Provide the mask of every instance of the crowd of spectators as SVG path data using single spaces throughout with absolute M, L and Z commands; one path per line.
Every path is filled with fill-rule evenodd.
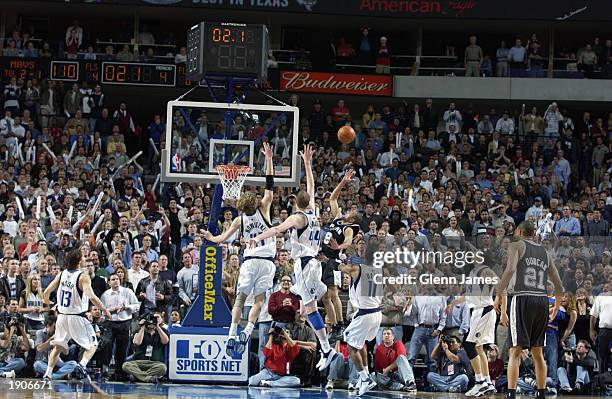
M 211 208 L 212 190 L 205 184 L 155 184 L 166 123 L 158 114 L 149 124 L 129 111 L 128 104 L 108 99 L 101 85 L 12 79 L 2 88 L 0 130 L 0 206 L 1 248 L 0 309 L 10 320 L 0 341 L 0 371 L 6 376 L 39 371 L 53 331 L 53 310 L 43 305 L 40 294 L 61 269 L 67 252 L 81 250 L 84 270 L 92 277 L 92 288 L 114 315 L 109 321 L 93 306 L 88 315 L 100 331 L 100 348 L 95 360 L 102 373 L 112 364 L 116 380 L 130 378 L 148 382 L 158 381 L 166 372 L 161 356 L 167 340 L 166 326 L 179 324 L 197 294 L 199 255 Z M 409 106 L 374 103 L 361 114 L 342 99 L 327 111 L 319 100 L 310 107 L 295 97 L 290 100 L 302 110 L 299 143 L 317 145 L 315 161 L 316 198 L 322 226 L 330 222 L 327 197 L 349 164 L 357 171 L 357 181 L 342 192 L 339 201 L 342 209 L 356 208 L 361 214 L 361 232 L 346 255 L 358 260 L 368 242 L 375 240 L 383 251 L 399 248 L 460 248 L 469 244 L 486 250 L 499 273 L 504 267 L 505 251 L 517 224 L 528 218 L 550 230 L 543 243 L 555 254 L 567 291 L 566 316 L 550 324 L 549 364 L 583 358 L 585 343 L 569 357 L 562 348 L 579 348 L 574 342 L 586 342 L 597 359 L 598 373 L 589 373 L 590 382 L 606 374 L 610 356 L 612 272 L 609 235 L 612 218 L 612 115 L 593 115 L 587 111 L 575 117 L 554 102 L 544 110 L 530 107 L 515 111 L 479 110 L 435 103 L 430 99 Z M 385 327 L 380 332 L 371 369 L 380 373 L 380 387 L 412 389 L 412 383 L 435 389 L 464 390 L 471 375 L 461 351 L 461 334 L 465 334 L 461 310 L 432 319 L 419 306 L 443 308 L 452 297 L 433 303 L 420 300 L 419 293 L 392 293 L 384 302 Z M 287 236 L 278 236 L 276 284 L 259 319 L 259 341 L 262 370 L 251 383 L 287 386 L 297 383 L 274 361 L 282 350 L 299 359 L 289 373 L 303 384 L 313 382 L 317 342 L 288 289 L 293 281 L 293 260 L 287 254 Z M 240 261 L 240 243 L 233 238 L 224 244 L 224 297 L 232 304 Z M 294 209 L 290 190 L 277 187 L 272 206 L 272 223 L 281 223 Z M 586 386 L 583 368 L 562 373 L 551 367 L 551 388 L 568 389 L 567 377 Z M 327 377 L 333 383 L 350 375 L 351 368 L 340 340 L 336 341 L 344 358 Z M 353 144 L 339 144 L 335 132 L 344 124 L 351 124 L 358 134 Z M 223 231 L 237 214 L 233 201 L 225 201 L 217 227 Z M 449 264 L 422 264 L 413 273 L 456 274 Z M 417 382 L 411 373 L 425 345 L 427 374 Z M 55 372 L 69 375 L 80 352 L 75 347 Z M 194 147 L 194 158 L 201 157 L 200 136 L 186 131 L 180 141 Z M 465 365 L 465 377 L 449 379 L 447 362 Z M 197 130 L 204 125 L 223 129 L 222 120 L 190 120 Z M 442 343 L 432 329 L 457 337 Z M 416 313 L 403 315 L 407 303 L 411 302 Z M 393 352 L 394 362 L 375 358 Z M 140 148 L 147 148 L 143 157 L 131 158 Z M 500 339 L 498 354 L 503 360 L 506 352 Z M 180 115 L 168 123 L 184 126 Z M 78 29 L 73 28 L 69 37 L 79 39 Z M 376 64 L 388 68 L 382 58 Z
M 138 34 L 137 40 L 123 32 L 117 33 L 114 38 L 103 40 L 90 38 L 90 35 L 84 35 L 83 29 L 78 20 L 74 20 L 72 24 L 66 28 L 65 35 L 61 40 L 35 37 L 26 29 L 15 28 L 9 37 L 4 39 L 2 54 L 10 57 L 74 59 L 134 62 L 173 62 L 177 64 L 186 62 L 187 48 L 177 44 L 173 34 L 164 35 L 164 41 L 158 41 L 145 25 Z M 282 53 L 277 55 L 285 67 L 320 70 L 335 69 L 341 70 L 354 67 L 372 67 L 377 74 L 390 74 L 393 67 L 394 74 L 411 73 L 414 51 L 394 49 L 392 38 L 380 33 L 372 34 L 371 28 L 362 27 L 358 35 L 342 34 L 326 43 L 318 42 L 309 49 L 300 41 L 294 44 L 288 58 Z M 465 68 L 464 76 L 531 77 L 545 77 L 549 66 L 549 53 L 535 33 L 528 37 L 519 37 L 502 41 L 495 47 L 481 48 L 476 35 L 469 36 L 469 43 L 462 55 L 451 45 L 446 46 L 445 54 L 440 53 L 439 72 L 461 74 L 460 69 Z M 603 40 L 596 36 L 581 47 L 569 50 L 562 45 L 555 54 L 554 70 L 581 71 L 589 79 L 599 72 L 609 72 L 612 61 L 612 39 Z M 400 37 L 394 35 L 396 42 Z M 406 64 L 405 59 L 411 60 Z
M 26 29 L 15 28 L 9 37 L 4 39 L 2 51 L 2 55 L 9 57 L 68 59 L 75 59 L 132 62 L 151 62 L 155 61 L 172 62 L 177 64 L 186 62 L 186 47 L 177 46 L 173 35 L 164 35 L 165 41 L 156 41 L 154 36 L 144 25 L 138 35 L 138 40 L 125 36 L 125 32 L 115 38 L 115 44 L 112 37 L 104 41 L 99 38 L 87 39 L 88 35 L 84 35 L 83 29 L 78 20 L 74 20 L 72 24 L 66 28 L 65 36 L 60 40 L 54 40 L 50 37 L 41 38 L 35 37 Z

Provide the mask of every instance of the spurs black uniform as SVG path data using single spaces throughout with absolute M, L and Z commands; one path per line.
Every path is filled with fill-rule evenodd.
M 513 295 L 509 310 L 510 332 L 509 337 L 511 347 L 518 346 L 525 348 L 543 347 L 545 343 L 545 338 L 549 315 L 549 304 L 547 290 L 549 256 L 544 247 L 530 240 L 523 240 L 525 247 L 525 254 L 518 260 L 517 268 L 508 288 L 508 294 Z
M 335 218 L 329 225 L 324 228 L 325 232 L 322 242 L 322 253 L 329 259 L 325 264 L 323 268 L 322 279 L 323 283 L 329 286 L 334 286 L 334 271 L 338 271 L 338 265 L 342 262 L 341 257 L 342 251 L 333 249 L 329 246 L 332 239 L 334 239 L 340 246 L 343 242 L 344 244 L 345 236 L 344 232 L 347 227 L 353 229 L 353 238 L 359 233 L 359 226 L 356 224 L 345 224 L 343 218 Z

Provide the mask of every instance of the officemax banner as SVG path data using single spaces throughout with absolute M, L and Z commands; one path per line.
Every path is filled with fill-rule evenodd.
M 93 6 L 106 4 L 121 5 L 149 5 L 163 7 L 189 7 L 211 9 L 226 9 L 312 13 L 342 15 L 391 17 L 484 19 L 565 21 L 570 20 L 593 21 L 612 21 L 612 0 L 557 0 L 553 2 L 547 1 L 517 0 L 45 0 L 50 2 L 73 3 L 88 3 Z

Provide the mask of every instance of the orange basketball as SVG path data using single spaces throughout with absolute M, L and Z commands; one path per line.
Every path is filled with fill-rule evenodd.
M 351 126 L 347 125 L 341 127 L 338 131 L 337 136 L 340 142 L 344 144 L 348 144 L 352 143 L 355 139 L 356 138 L 356 134 L 354 130 Z

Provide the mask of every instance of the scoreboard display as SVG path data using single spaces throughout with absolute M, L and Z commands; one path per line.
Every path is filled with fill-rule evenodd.
M 187 36 L 188 51 L 187 60 L 187 77 L 193 80 L 199 80 L 206 76 L 222 76 L 256 78 L 264 81 L 267 77 L 268 61 L 269 37 L 266 25 L 231 23 L 202 22 L 189 29 Z
M 13 77 L 27 79 L 32 78 L 41 79 L 45 78 L 58 81 L 75 82 L 84 81 L 118 85 L 177 87 L 189 87 L 194 84 L 186 78 L 186 64 L 131 63 L 108 61 L 68 60 L 55 60 L 0 57 L 0 79 L 5 81 Z

